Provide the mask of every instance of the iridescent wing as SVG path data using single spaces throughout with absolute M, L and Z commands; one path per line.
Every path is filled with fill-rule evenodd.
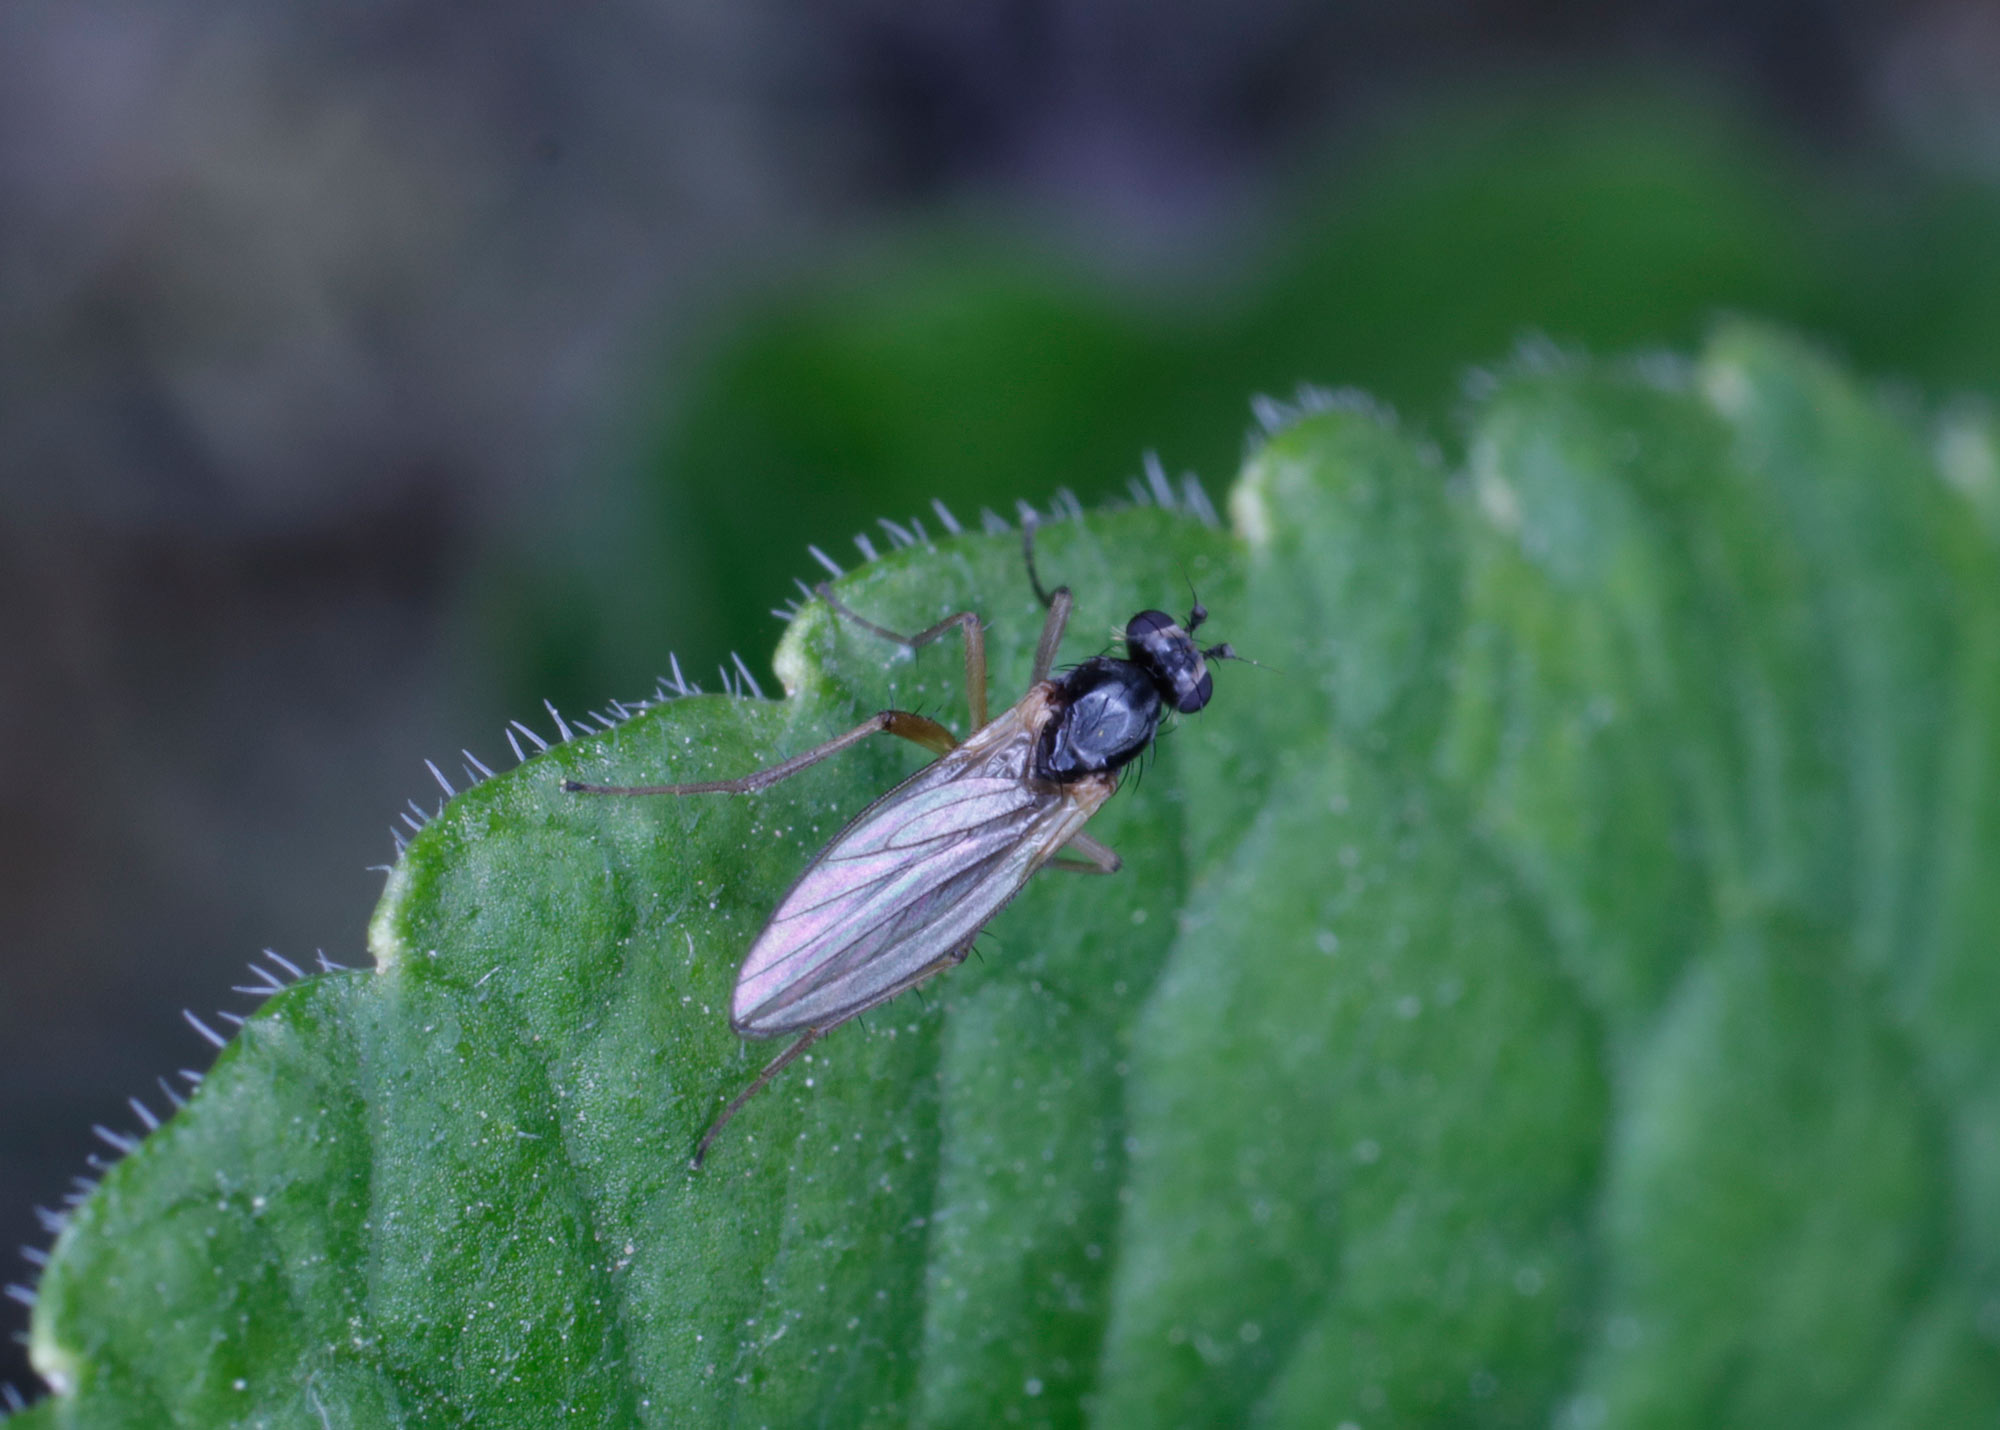
M 958 955 L 1039 868 L 1085 823 L 1111 792 L 1110 782 L 1054 787 L 1026 779 L 1035 725 L 1018 706 L 862 811 L 808 866 L 781 903 L 743 961 L 732 1002 L 731 1026 L 750 1037 L 829 1028 L 901 992 Z

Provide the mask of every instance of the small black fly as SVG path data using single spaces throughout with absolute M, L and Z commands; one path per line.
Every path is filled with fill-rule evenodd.
M 1043 866 L 1110 875 L 1122 867 L 1116 853 L 1081 831 L 1117 788 L 1121 771 L 1151 745 L 1168 713 L 1194 714 L 1208 705 L 1214 687 L 1208 661 L 1238 658 L 1227 644 L 1202 648 L 1192 635 L 1208 616 L 1197 600 L 1184 625 L 1159 610 L 1143 610 L 1125 624 L 1123 657 L 1095 656 L 1051 679 L 1050 672 L 1074 603 L 1067 587 L 1044 591 L 1034 564 L 1033 525 L 1026 525 L 1022 545 L 1030 583 L 1048 613 L 1036 651 L 1030 688 L 1020 701 L 989 722 L 983 630 L 975 613 L 961 612 L 914 636 L 900 636 L 848 610 L 823 583 L 816 591 L 837 615 L 880 637 L 913 649 L 962 630 L 972 732 L 962 744 L 942 724 L 909 711 L 885 710 L 840 736 L 773 766 L 736 779 L 650 786 L 605 786 L 565 780 L 569 792 L 630 795 L 745 793 L 763 789 L 879 732 L 897 735 L 935 751 L 940 758 L 863 809 L 804 869 L 751 947 L 738 974 L 729 1017 L 733 1031 L 750 1038 L 801 1035 L 718 1114 L 696 1146 L 691 1165 L 698 1167 L 715 1137 L 744 1104 L 825 1033 L 964 960 L 981 930 Z

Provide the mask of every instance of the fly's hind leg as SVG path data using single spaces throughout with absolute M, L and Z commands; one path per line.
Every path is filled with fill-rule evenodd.
M 803 1053 L 830 1029 L 808 1028 L 804 1034 L 763 1068 L 751 1083 L 735 1096 L 713 1120 L 699 1141 L 690 1161 L 690 1170 L 699 1170 L 711 1144 L 727 1123 L 780 1072 Z
M 686 795 L 710 793 L 749 793 L 771 786 L 877 733 L 894 734 L 942 755 L 957 747 L 958 742 L 948 729 L 924 716 L 894 709 L 881 711 L 854 729 L 768 768 L 734 779 L 676 784 L 636 786 L 608 786 L 567 779 L 561 785 L 566 792 L 614 795 Z
M 987 670 L 982 625 L 977 614 L 970 611 L 959 612 L 914 635 L 905 636 L 867 620 L 840 601 L 825 582 L 816 587 L 816 593 L 839 616 L 874 635 L 913 650 L 942 638 L 954 628 L 962 628 L 965 641 L 965 669 L 967 696 L 973 732 L 988 724 Z
M 691 1158 L 690 1170 L 699 1170 L 711 1145 L 728 1122 L 759 1092 L 812 1045 L 834 1029 L 907 991 L 935 974 L 962 963 L 970 954 L 973 944 L 969 941 L 953 949 L 863 1004 L 843 1011 L 820 1026 L 810 1027 L 782 1053 L 768 1063 L 749 1084 L 728 1103 L 704 1132 Z

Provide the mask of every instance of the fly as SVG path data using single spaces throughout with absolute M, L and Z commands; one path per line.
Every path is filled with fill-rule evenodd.
M 912 712 L 884 709 L 848 732 L 763 770 L 729 780 L 646 786 L 607 786 L 564 780 L 566 792 L 626 795 L 746 794 L 769 787 L 877 733 L 894 734 L 934 751 L 940 758 L 868 805 L 815 856 L 780 902 L 739 969 L 731 1004 L 730 1027 L 746 1039 L 800 1035 L 716 1116 L 694 1150 L 691 1166 L 698 1169 L 717 1134 L 751 1098 L 827 1032 L 966 959 L 978 934 L 1042 866 L 1111 875 L 1122 866 L 1116 854 L 1081 829 L 1117 788 L 1121 770 L 1149 747 L 1168 712 L 1198 713 L 1213 694 L 1207 660 L 1237 658 L 1227 644 L 1201 648 L 1192 636 L 1208 615 L 1197 600 L 1184 626 L 1159 610 L 1140 611 L 1124 627 L 1125 657 L 1095 656 L 1051 678 L 1051 668 L 1074 603 L 1066 585 L 1046 592 L 1035 569 L 1032 525 L 1022 537 L 1029 581 L 1047 613 L 1035 654 L 1030 688 L 1019 702 L 989 721 L 983 629 L 975 612 L 960 612 L 913 636 L 900 636 L 848 610 L 823 583 L 816 590 L 836 614 L 869 632 L 913 650 L 962 630 L 972 733 L 961 743 L 942 724 Z

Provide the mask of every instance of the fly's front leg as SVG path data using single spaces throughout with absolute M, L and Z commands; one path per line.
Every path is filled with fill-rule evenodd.
M 1043 588 L 1035 565 L 1034 546 L 1035 520 L 1024 516 L 1022 527 L 1023 554 L 1031 586 L 1048 613 L 1036 651 L 1031 677 L 1031 687 L 1046 679 L 1053 663 L 1073 606 L 1073 598 L 1068 586 L 1058 586 L 1052 592 Z
M 894 709 L 882 711 L 854 729 L 768 768 L 734 779 L 676 784 L 633 786 L 608 786 L 567 779 L 561 783 L 566 792 L 615 795 L 686 795 L 710 793 L 749 793 L 769 787 L 873 735 L 883 733 L 896 735 L 940 754 L 948 753 L 959 743 L 947 728 L 924 716 Z
M 826 583 L 820 583 L 815 592 L 837 614 L 870 633 L 913 650 L 942 638 L 955 627 L 963 628 L 965 643 L 965 665 L 967 697 L 974 733 L 988 724 L 987 668 L 982 625 L 977 614 L 969 611 L 959 612 L 912 636 L 905 636 L 873 623 L 850 609 L 836 597 Z
M 1060 854 L 1050 859 L 1044 867 L 1072 872 L 1100 875 L 1116 874 L 1122 867 L 1122 859 L 1106 845 L 1082 833 L 1077 833 L 1062 848 L 1082 857 L 1069 859 Z

